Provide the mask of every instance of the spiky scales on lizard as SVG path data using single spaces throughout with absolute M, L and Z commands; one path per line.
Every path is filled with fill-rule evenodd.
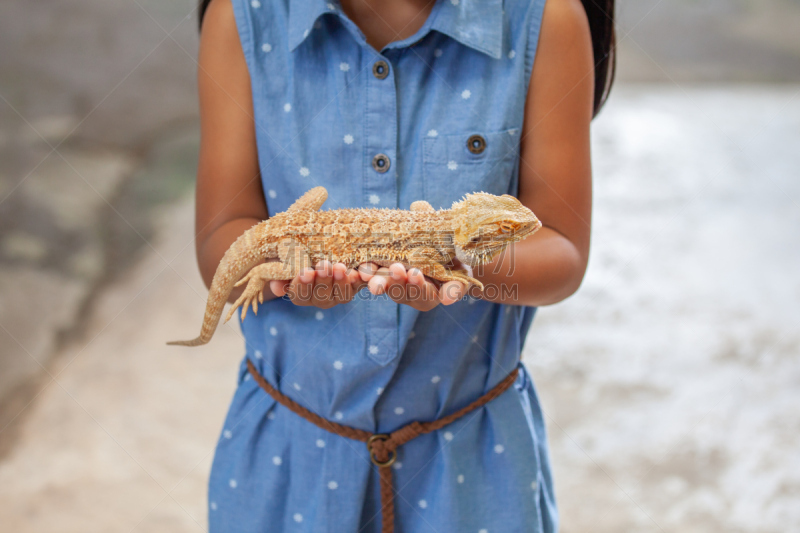
M 407 269 L 417 268 L 427 277 L 441 282 L 457 281 L 483 289 L 481 282 L 462 271 L 448 268 L 455 257 L 468 267 L 489 263 L 512 243 L 525 238 L 541 228 L 541 223 L 530 210 L 511 195 L 498 196 L 482 192 L 468 194 L 449 209 L 436 210 L 426 201 L 411 203 L 410 210 L 359 208 L 319 211 L 328 196 L 325 187 L 315 187 L 307 192 L 286 210 L 250 228 L 232 244 L 223 256 L 212 280 L 200 335 L 193 340 L 168 342 L 172 345 L 197 346 L 209 342 L 219 322 L 225 303 L 234 287 L 247 283 L 245 290 L 229 310 L 226 322 L 241 305 L 243 319 L 249 306 L 256 312 L 258 303 L 263 303 L 263 289 L 269 281 L 294 279 L 304 267 L 313 267 L 322 260 L 344 263 L 349 269 L 368 262 L 383 266 L 401 262 Z

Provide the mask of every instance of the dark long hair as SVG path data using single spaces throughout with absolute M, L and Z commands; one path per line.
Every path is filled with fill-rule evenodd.
M 595 70 L 594 115 L 596 116 L 609 96 L 610 90 L 614 80 L 616 65 L 616 56 L 615 52 L 616 40 L 614 17 L 615 0 L 581 0 L 587 15 L 590 27 L 593 50 Z M 199 0 L 199 25 L 202 29 L 202 21 L 208 6 L 211 0 Z
M 596 116 L 604 104 L 608 97 L 614 80 L 616 68 L 616 36 L 614 20 L 615 14 L 615 0 L 581 0 L 587 15 L 590 27 L 593 50 L 595 70 L 594 115 Z

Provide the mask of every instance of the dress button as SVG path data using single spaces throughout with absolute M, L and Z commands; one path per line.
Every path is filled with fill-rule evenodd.
M 474 154 L 479 154 L 483 153 L 486 147 L 486 142 L 484 138 L 480 135 L 471 135 L 467 141 L 467 147 L 470 152 Z
M 375 170 L 380 173 L 384 173 L 388 171 L 390 167 L 390 161 L 389 157 L 384 154 L 378 154 L 374 156 L 372 161 L 372 165 Z
M 389 67 L 386 61 L 380 60 L 374 63 L 372 71 L 374 76 L 379 79 L 384 79 L 388 76 L 389 72 Z

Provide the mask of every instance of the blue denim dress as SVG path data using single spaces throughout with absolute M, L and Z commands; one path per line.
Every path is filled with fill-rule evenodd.
M 518 182 L 520 133 L 545 0 L 439 0 L 420 31 L 377 52 L 334 0 L 233 0 L 236 22 L 251 78 L 260 170 L 269 213 L 282 212 L 308 189 L 322 184 L 330 193 L 324 208 L 377 207 L 408 209 L 413 200 L 428 200 L 435 208 L 448 207 L 466 192 L 516 193 Z M 433 420 L 454 412 L 484 394 L 519 365 L 521 372 L 515 385 L 493 401 L 439 431 L 419 437 L 401 447 L 394 468 L 396 532 L 468 533 L 555 532 L 557 518 L 543 417 L 531 379 L 518 360 L 535 308 L 468 299 L 424 313 L 363 291 L 352 302 L 326 310 L 298 306 L 280 299 L 267 302 L 242 322 L 247 355 L 268 381 L 304 407 L 333 421 L 371 432 L 388 433 L 410 422 Z M 379 481 L 364 444 L 326 432 L 278 404 L 251 379 L 242 360 L 237 389 L 218 442 L 209 483 L 209 520 L 211 533 L 285 532 L 376 533 L 380 530 Z M 485 139 L 483 151 L 470 150 L 466 141 L 475 134 Z

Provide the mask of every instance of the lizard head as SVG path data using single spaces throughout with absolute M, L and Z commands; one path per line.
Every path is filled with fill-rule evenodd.
M 534 214 L 517 199 L 509 195 L 498 196 L 481 192 L 466 195 L 461 201 L 454 202 L 451 209 L 456 255 L 459 260 L 467 265 L 474 266 L 490 262 L 502 252 L 509 244 L 523 239 L 535 232 L 541 227 L 541 223 Z

